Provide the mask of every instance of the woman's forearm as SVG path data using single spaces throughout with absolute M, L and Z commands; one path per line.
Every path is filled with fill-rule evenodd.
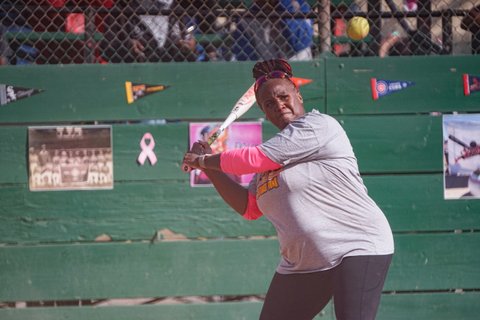
M 247 207 L 248 199 L 248 190 L 242 186 L 238 183 L 234 181 L 228 176 L 224 173 L 220 171 L 208 169 L 204 169 L 205 173 L 213 184 L 215 188 L 225 202 L 237 212 L 242 216 L 245 212 Z
M 183 160 L 189 164 L 204 171 L 212 183 L 219 194 L 228 205 L 241 215 L 245 213 L 248 203 L 248 190 L 244 187 L 232 179 L 225 173 L 221 169 L 220 154 L 196 155 L 198 154 L 188 153 Z

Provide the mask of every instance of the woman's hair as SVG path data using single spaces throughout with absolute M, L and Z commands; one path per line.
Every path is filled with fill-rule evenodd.
M 289 77 L 293 77 L 292 69 L 289 63 L 284 59 L 273 59 L 271 60 L 261 61 L 256 63 L 252 71 L 253 77 L 256 80 L 261 77 L 273 71 L 281 71 L 286 73 Z

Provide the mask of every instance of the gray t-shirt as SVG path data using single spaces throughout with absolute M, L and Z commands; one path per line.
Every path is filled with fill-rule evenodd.
M 392 232 L 384 214 L 369 196 L 360 176 L 355 156 L 346 133 L 337 121 L 333 118 L 313 110 L 289 124 L 286 128 L 258 147 L 272 160 L 284 166 L 280 169 L 256 175 L 250 185 L 250 192 L 256 194 L 258 206 L 267 219 L 271 221 L 277 231 L 282 259 L 277 269 L 281 274 L 313 272 L 330 269 L 339 264 L 343 258 L 348 256 L 393 254 L 394 248 Z

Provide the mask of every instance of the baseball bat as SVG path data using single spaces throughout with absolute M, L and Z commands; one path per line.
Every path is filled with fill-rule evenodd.
M 465 143 L 454 136 L 453 135 L 449 135 L 448 138 L 453 141 L 459 144 L 465 148 L 470 148 L 470 146 Z
M 255 96 L 254 87 L 253 83 L 248 89 L 238 100 L 235 104 L 227 117 L 215 133 L 210 136 L 208 140 L 208 144 L 211 145 L 224 131 L 229 125 L 239 118 L 244 114 L 252 107 L 256 100 Z M 183 164 L 181 169 L 185 172 L 189 172 L 192 168 L 185 164 Z

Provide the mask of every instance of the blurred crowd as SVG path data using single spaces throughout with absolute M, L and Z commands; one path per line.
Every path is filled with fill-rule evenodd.
M 294 61 L 311 60 L 319 54 L 315 39 L 318 34 L 318 26 L 312 18 L 312 7 L 307 0 L 248 0 L 248 6 L 226 18 L 222 13 L 221 1 L 207 0 L 2 0 L 0 6 L 0 64 L 91 63 L 194 61 L 235 61 L 284 58 Z M 339 56 L 395 55 L 428 54 L 432 52 L 430 47 L 424 50 L 417 43 L 422 40 L 422 34 L 417 31 L 394 30 L 384 34 L 376 52 L 365 50 L 365 43 L 348 42 L 332 45 L 332 54 Z M 480 53 L 480 5 L 471 9 L 461 20 L 461 28 L 470 33 L 472 54 Z M 361 11 L 353 0 L 349 5 L 331 6 L 330 12 L 351 15 Z M 345 36 L 346 19 L 331 19 L 332 36 Z M 403 12 L 417 11 L 417 0 L 404 0 Z M 442 48 L 440 38 L 438 44 L 429 42 L 429 46 L 441 48 L 433 53 L 440 53 Z M 78 35 L 72 38 L 64 35 Z

